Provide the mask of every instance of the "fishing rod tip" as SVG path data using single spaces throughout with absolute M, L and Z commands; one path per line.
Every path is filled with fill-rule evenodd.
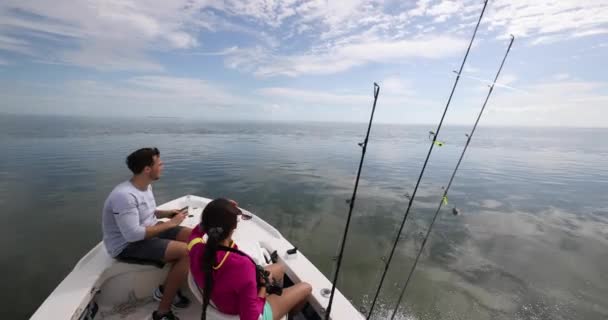
M 378 95 L 380 90 L 380 86 L 375 82 L 373 84 L 373 90 L 374 96 L 376 99 Z

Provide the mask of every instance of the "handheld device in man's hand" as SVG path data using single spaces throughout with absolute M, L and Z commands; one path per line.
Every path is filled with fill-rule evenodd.
M 187 206 L 185 207 L 184 207 L 178 210 L 179 213 L 184 213 L 188 208 L 188 206 Z M 172 218 L 176 216 L 177 214 L 175 211 L 170 217 Z

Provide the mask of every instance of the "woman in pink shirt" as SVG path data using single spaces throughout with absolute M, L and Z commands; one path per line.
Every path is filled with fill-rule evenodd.
M 251 259 L 245 255 L 234 252 L 227 248 L 239 249 L 231 238 L 237 225 L 238 217 L 242 213 L 234 201 L 220 198 L 212 201 L 203 210 L 201 224 L 193 230 L 189 240 L 190 269 L 196 283 L 203 292 L 203 302 L 202 319 L 206 319 L 206 309 L 210 301 L 222 313 L 234 315 L 239 315 L 241 320 L 262 320 L 280 319 L 295 307 L 304 303 L 312 290 L 311 286 L 306 283 L 299 283 L 284 289 L 282 295 L 267 295 L 264 285 L 258 286 L 259 282 L 257 278 L 256 267 Z M 271 272 L 271 278 L 282 283 L 284 271 L 280 265 L 270 265 L 265 268 Z M 206 239 L 202 238 L 206 234 Z

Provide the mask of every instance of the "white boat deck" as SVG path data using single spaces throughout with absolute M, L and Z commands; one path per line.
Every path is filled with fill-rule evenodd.
M 73 270 L 59 285 L 30 319 L 69 319 L 78 320 L 91 300 L 98 302 L 99 310 L 95 319 L 150 319 L 151 312 L 157 307 L 157 302 L 152 300 L 151 295 L 154 288 L 163 281 L 168 267 L 161 269 L 155 267 L 129 264 L 118 262 L 107 254 L 102 242 L 80 260 Z M 253 219 L 240 221 L 233 237 L 235 241 L 243 251 L 258 259 L 262 259 L 260 246 L 270 252 L 277 250 L 280 261 L 285 264 L 286 274 L 293 282 L 309 282 L 313 288 L 309 303 L 318 315 L 323 315 L 329 299 L 321 293 L 323 289 L 331 289 L 331 283 L 301 252 L 289 256 L 286 251 L 294 247 L 276 229 L 252 213 Z M 190 206 L 190 216 L 181 224 L 190 227 L 196 227 L 200 221 L 200 215 L 203 208 L 210 200 L 202 197 L 189 196 L 179 198 L 159 206 L 159 209 L 170 209 Z M 355 320 L 364 318 L 356 309 L 337 289 L 332 309 L 332 319 L 342 319 Z M 182 319 L 200 319 L 201 307 L 186 285 L 182 291 L 192 297 L 193 304 L 189 308 L 175 312 Z M 207 317 L 211 320 L 215 317 Z
M 116 306 L 109 310 L 100 310 L 98 316 L 100 319 L 109 320 L 140 319 L 150 319 L 152 312 L 156 310 L 158 306 L 158 302 L 154 300 L 150 296 L 145 298 L 130 301 Z M 176 310 L 173 312 L 181 319 L 200 319 L 201 309 L 201 305 L 197 303 L 193 299 L 193 303 L 188 308 Z

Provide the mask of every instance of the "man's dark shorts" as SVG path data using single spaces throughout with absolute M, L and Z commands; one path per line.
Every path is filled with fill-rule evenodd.
M 164 263 L 165 252 L 170 241 L 176 239 L 179 233 L 184 227 L 177 226 L 161 233 L 156 237 L 135 242 L 129 243 L 117 257 L 117 259 L 122 260 L 126 262 L 143 263 L 147 262 L 160 264 Z

